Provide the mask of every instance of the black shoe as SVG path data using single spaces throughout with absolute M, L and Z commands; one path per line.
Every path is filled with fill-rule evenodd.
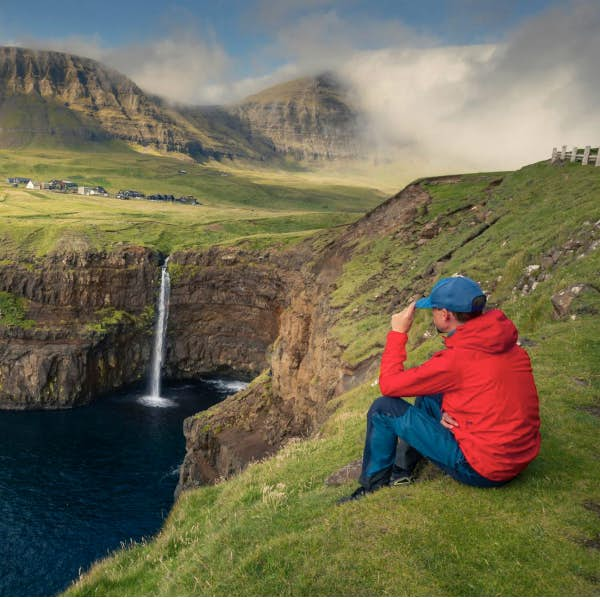
M 400 470 L 396 470 L 392 473 L 388 486 L 400 486 L 409 485 L 415 482 L 415 478 L 414 474 L 407 471 Z
M 338 500 L 335 504 L 343 504 L 350 501 L 358 500 L 362 499 L 365 495 L 370 494 L 376 491 L 388 486 L 386 482 L 385 484 L 378 484 L 368 489 L 363 486 L 361 486 L 348 496 L 343 497 Z
M 400 486 L 409 485 L 413 483 L 414 483 L 415 479 L 413 476 L 407 475 L 409 476 L 401 476 L 397 478 L 391 479 L 389 485 L 392 486 Z
M 373 492 L 370 490 L 368 490 L 362 486 L 360 486 L 352 494 L 343 497 L 337 500 L 336 504 L 340 505 L 348 502 L 358 500 L 362 498 L 366 495 Z
M 391 486 L 400 486 L 409 485 L 415 482 L 425 462 L 421 459 L 411 470 L 402 469 L 396 465 L 393 467 L 388 485 Z

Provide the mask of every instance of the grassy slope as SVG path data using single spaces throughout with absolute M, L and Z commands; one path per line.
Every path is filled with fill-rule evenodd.
M 382 200 L 382 193 L 370 188 L 331 182 L 319 183 L 297 174 L 289 180 L 265 170 L 259 182 L 249 176 L 248 172 L 214 163 L 202 165 L 173 158 L 135 152 L 118 143 L 92 145 L 94 151 L 79 152 L 63 149 L 0 150 L 0 177 L 3 182 L 7 176 L 31 177 L 36 180 L 69 179 L 85 185 L 101 185 L 113 193 L 120 189 L 136 189 L 146 193 L 169 193 L 195 196 L 204 205 L 192 206 L 136 200 L 124 201 L 15 189 L 0 182 L 0 258 L 42 255 L 59 246 L 82 248 L 105 248 L 118 242 L 141 244 L 156 248 L 165 253 L 188 247 L 202 247 L 226 241 L 230 243 L 249 236 L 251 244 L 260 245 L 290 241 L 319 229 L 346 223 Z M 182 168 L 188 172 L 183 175 L 177 174 Z
M 78 149 L 85 144 L 89 144 L 91 139 L 104 139 L 106 135 L 97 124 L 84 116 L 70 110 L 60 102 L 42 98 L 34 94 L 0 97 L 0 145 L 4 148 L 16 149 L 31 146 L 54 148 L 58 146 Z
M 291 443 L 275 457 L 251 466 L 239 476 L 218 485 L 186 493 L 175 506 L 161 533 L 154 540 L 125 549 L 97 565 L 67 592 L 82 595 L 590 595 L 600 592 L 598 550 L 600 507 L 597 433 L 600 353 L 598 314 L 580 314 L 575 320 L 557 321 L 551 317 L 550 295 L 567 284 L 598 280 L 598 249 L 583 258 L 568 257 L 556 267 L 551 279 L 539 285 L 529 297 L 513 291 L 526 265 L 539 262 L 541 253 L 561 245 L 569 236 L 581 237 L 600 217 L 597 199 L 600 192 L 600 169 L 536 165 L 508 175 L 500 187 L 485 192 L 491 176 L 472 176 L 461 184 L 430 186 L 434 199 L 430 215 L 448 215 L 460 205 L 485 200 L 492 213 L 504 216 L 473 242 L 457 249 L 442 271 L 443 276 L 461 269 L 484 282 L 495 280 L 493 295 L 528 338 L 541 401 L 543 444 L 540 456 L 518 479 L 503 489 L 472 490 L 445 477 L 421 482 L 409 488 L 384 490 L 357 503 L 337 507 L 334 500 L 354 487 L 330 488 L 322 484 L 328 474 L 360 455 L 364 433 L 364 415 L 378 388 L 368 383 L 335 400 L 336 411 L 314 439 Z M 363 295 L 360 287 L 373 275 L 392 277 L 401 297 L 412 265 L 418 270 L 429 264 L 443 247 L 454 246 L 464 233 L 458 224 L 455 231 L 432 241 L 432 248 L 411 254 L 390 239 L 359 255 L 346 268 L 343 286 L 336 291 L 338 303 L 356 297 L 366 316 L 357 326 L 362 336 L 379 340 L 347 347 L 352 361 L 372 355 L 383 340 L 389 317 L 371 301 L 377 289 Z M 410 361 L 419 362 L 440 345 L 439 339 L 422 337 L 430 326 L 424 313 L 414 325 Z M 343 336 L 352 323 L 343 315 L 337 333 Z M 598 296 L 589 300 L 588 311 L 600 311 Z

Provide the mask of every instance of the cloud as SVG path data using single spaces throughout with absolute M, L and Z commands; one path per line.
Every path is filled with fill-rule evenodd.
M 173 28 L 164 35 L 153 39 L 147 43 L 132 44 L 119 47 L 105 47 L 99 35 L 90 37 L 70 36 L 58 39 L 35 40 L 24 37 L 16 43 L 26 47 L 66 52 L 94 59 L 119 71 L 130 78 L 145 91 L 176 102 L 194 104 L 208 104 L 222 102 L 227 91 L 236 87 L 231 72 L 233 60 L 210 32 L 201 35 L 191 28 Z
M 369 134 L 382 153 L 430 159 L 464 168 L 512 168 L 549 157 L 552 147 L 563 144 L 583 146 L 600 142 L 600 112 L 595 108 L 600 90 L 596 59 L 600 50 L 600 10 L 592 2 L 572 2 L 533 18 L 516 30 L 501 44 L 480 46 L 387 50 L 356 53 L 342 70 L 357 92 L 359 101 L 369 118 Z
M 98 34 L 91 36 L 82 36 L 74 35 L 63 38 L 59 38 L 40 40 L 23 36 L 11 43 L 5 45 L 14 45 L 37 50 L 45 50 L 68 53 L 82 57 L 89 58 L 102 62 L 111 51 L 103 47 L 101 38 Z
M 273 42 L 263 49 L 262 53 L 265 58 L 276 56 L 285 58 L 288 63 L 293 63 L 303 72 L 334 69 L 347 62 L 357 51 L 379 49 L 389 47 L 421 47 L 435 44 L 434 38 L 419 34 L 399 20 L 392 19 L 384 20 L 365 17 L 359 19 L 350 19 L 336 10 L 332 9 L 327 11 L 311 12 L 279 27 L 275 32 Z
M 233 61 L 222 46 L 213 40 L 200 39 L 194 34 L 187 32 L 182 34 L 161 38 L 149 44 L 132 46 L 107 53 L 104 60 L 128 75 L 144 90 L 183 103 L 213 103 L 222 101 L 220 94 L 215 92 L 228 77 Z

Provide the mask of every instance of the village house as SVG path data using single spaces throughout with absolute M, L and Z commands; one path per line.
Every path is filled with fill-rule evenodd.
M 119 199 L 142 198 L 145 198 L 145 194 L 141 192 L 134 190 L 119 190 L 116 195 L 116 198 Z
M 48 189 L 55 191 L 69 192 L 76 193 L 78 188 L 78 184 L 67 180 L 51 180 Z
M 197 205 L 201 205 L 201 204 L 195 197 L 191 196 L 184 196 L 177 199 L 176 200 L 176 201 L 184 204 Z
M 78 194 L 82 195 L 93 196 L 99 196 L 108 197 L 108 192 L 101 186 L 90 187 L 86 186 L 78 186 Z

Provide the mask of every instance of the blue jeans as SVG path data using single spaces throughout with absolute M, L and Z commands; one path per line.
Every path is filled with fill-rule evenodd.
M 490 480 L 480 475 L 469 465 L 452 432 L 440 423 L 442 394 L 417 397 L 414 406 L 401 398 L 381 397 L 374 401 L 367 415 L 367 429 L 360 484 L 367 489 L 374 489 L 388 483 L 394 467 L 401 470 L 411 473 L 421 457 L 425 457 L 435 464 L 446 473 L 460 482 L 477 487 L 495 487 L 507 483 Z

